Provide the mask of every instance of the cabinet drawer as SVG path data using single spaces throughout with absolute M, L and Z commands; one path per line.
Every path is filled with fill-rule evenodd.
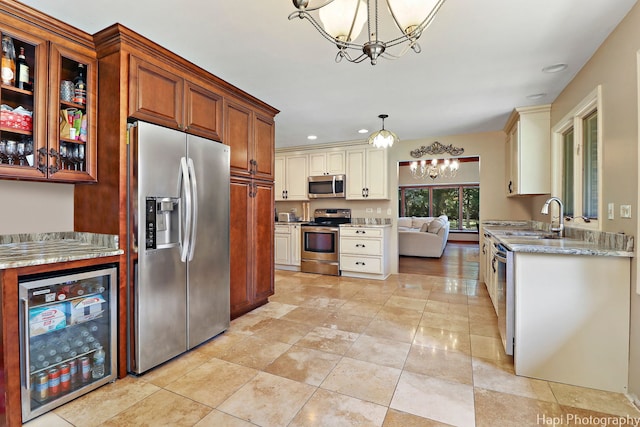
M 384 229 L 380 228 L 353 227 L 343 227 L 339 230 L 341 230 L 341 236 L 369 237 L 382 237 Z
M 278 234 L 289 234 L 290 232 L 290 230 L 289 225 L 275 225 L 275 233 Z
M 340 255 L 340 268 L 341 270 L 357 272 L 377 274 L 382 274 L 382 262 L 381 258 L 375 257 L 369 257 L 349 255 Z
M 382 255 L 382 239 L 365 239 L 353 237 L 343 237 L 340 241 L 340 249 L 341 253 L 357 254 L 362 255 Z

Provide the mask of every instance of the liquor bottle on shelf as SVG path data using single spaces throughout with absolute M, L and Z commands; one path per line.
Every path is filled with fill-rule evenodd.
M 29 67 L 26 61 L 24 51 L 24 47 L 20 47 L 20 52 L 16 65 L 16 85 L 19 89 L 30 90 L 29 77 Z
M 75 103 L 84 105 L 86 102 L 86 90 L 85 71 L 84 64 L 78 64 L 78 73 L 74 81 L 74 95 L 72 101 Z
M 15 61 L 15 50 L 14 46 L 13 41 L 10 37 L 6 35 L 2 37 L 2 54 L 0 74 L 1 78 L 3 84 L 8 85 L 14 85 L 15 79 L 16 66 Z

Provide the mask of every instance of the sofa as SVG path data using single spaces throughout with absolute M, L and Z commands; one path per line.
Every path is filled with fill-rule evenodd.
M 446 246 L 450 228 L 450 223 L 446 215 L 441 215 L 437 217 L 400 217 L 397 222 L 399 255 L 406 256 L 429 257 L 440 258 Z

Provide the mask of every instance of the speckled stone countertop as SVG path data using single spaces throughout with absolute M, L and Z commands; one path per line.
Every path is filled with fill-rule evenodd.
M 68 232 L 61 232 L 57 233 L 47 233 L 0 235 L 0 269 L 5 269 L 95 258 L 119 255 L 125 252 L 119 248 L 117 236 L 90 233 Z
M 351 222 L 346 224 L 341 224 L 341 227 L 390 227 L 392 224 L 390 218 L 367 218 L 355 217 L 351 218 Z
M 549 224 L 532 221 L 483 221 L 482 225 L 484 231 L 490 234 L 508 249 L 514 252 L 600 256 L 634 257 L 633 249 L 634 241 L 633 237 L 624 234 L 603 232 L 569 227 L 565 227 L 565 238 L 551 238 Z

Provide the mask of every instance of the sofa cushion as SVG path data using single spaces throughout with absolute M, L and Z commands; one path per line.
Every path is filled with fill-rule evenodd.
M 442 217 L 438 217 L 429 223 L 427 231 L 431 233 L 438 233 L 442 227 L 446 224 L 446 222 Z
M 410 228 L 412 225 L 412 218 L 410 217 L 401 217 L 399 218 L 398 219 L 397 226 L 400 227 L 405 227 Z
M 427 222 L 423 223 L 419 231 L 422 232 L 427 232 L 430 222 Z
M 428 224 L 435 218 L 432 217 L 412 217 L 412 222 L 411 227 L 413 228 L 420 229 L 425 223 Z

